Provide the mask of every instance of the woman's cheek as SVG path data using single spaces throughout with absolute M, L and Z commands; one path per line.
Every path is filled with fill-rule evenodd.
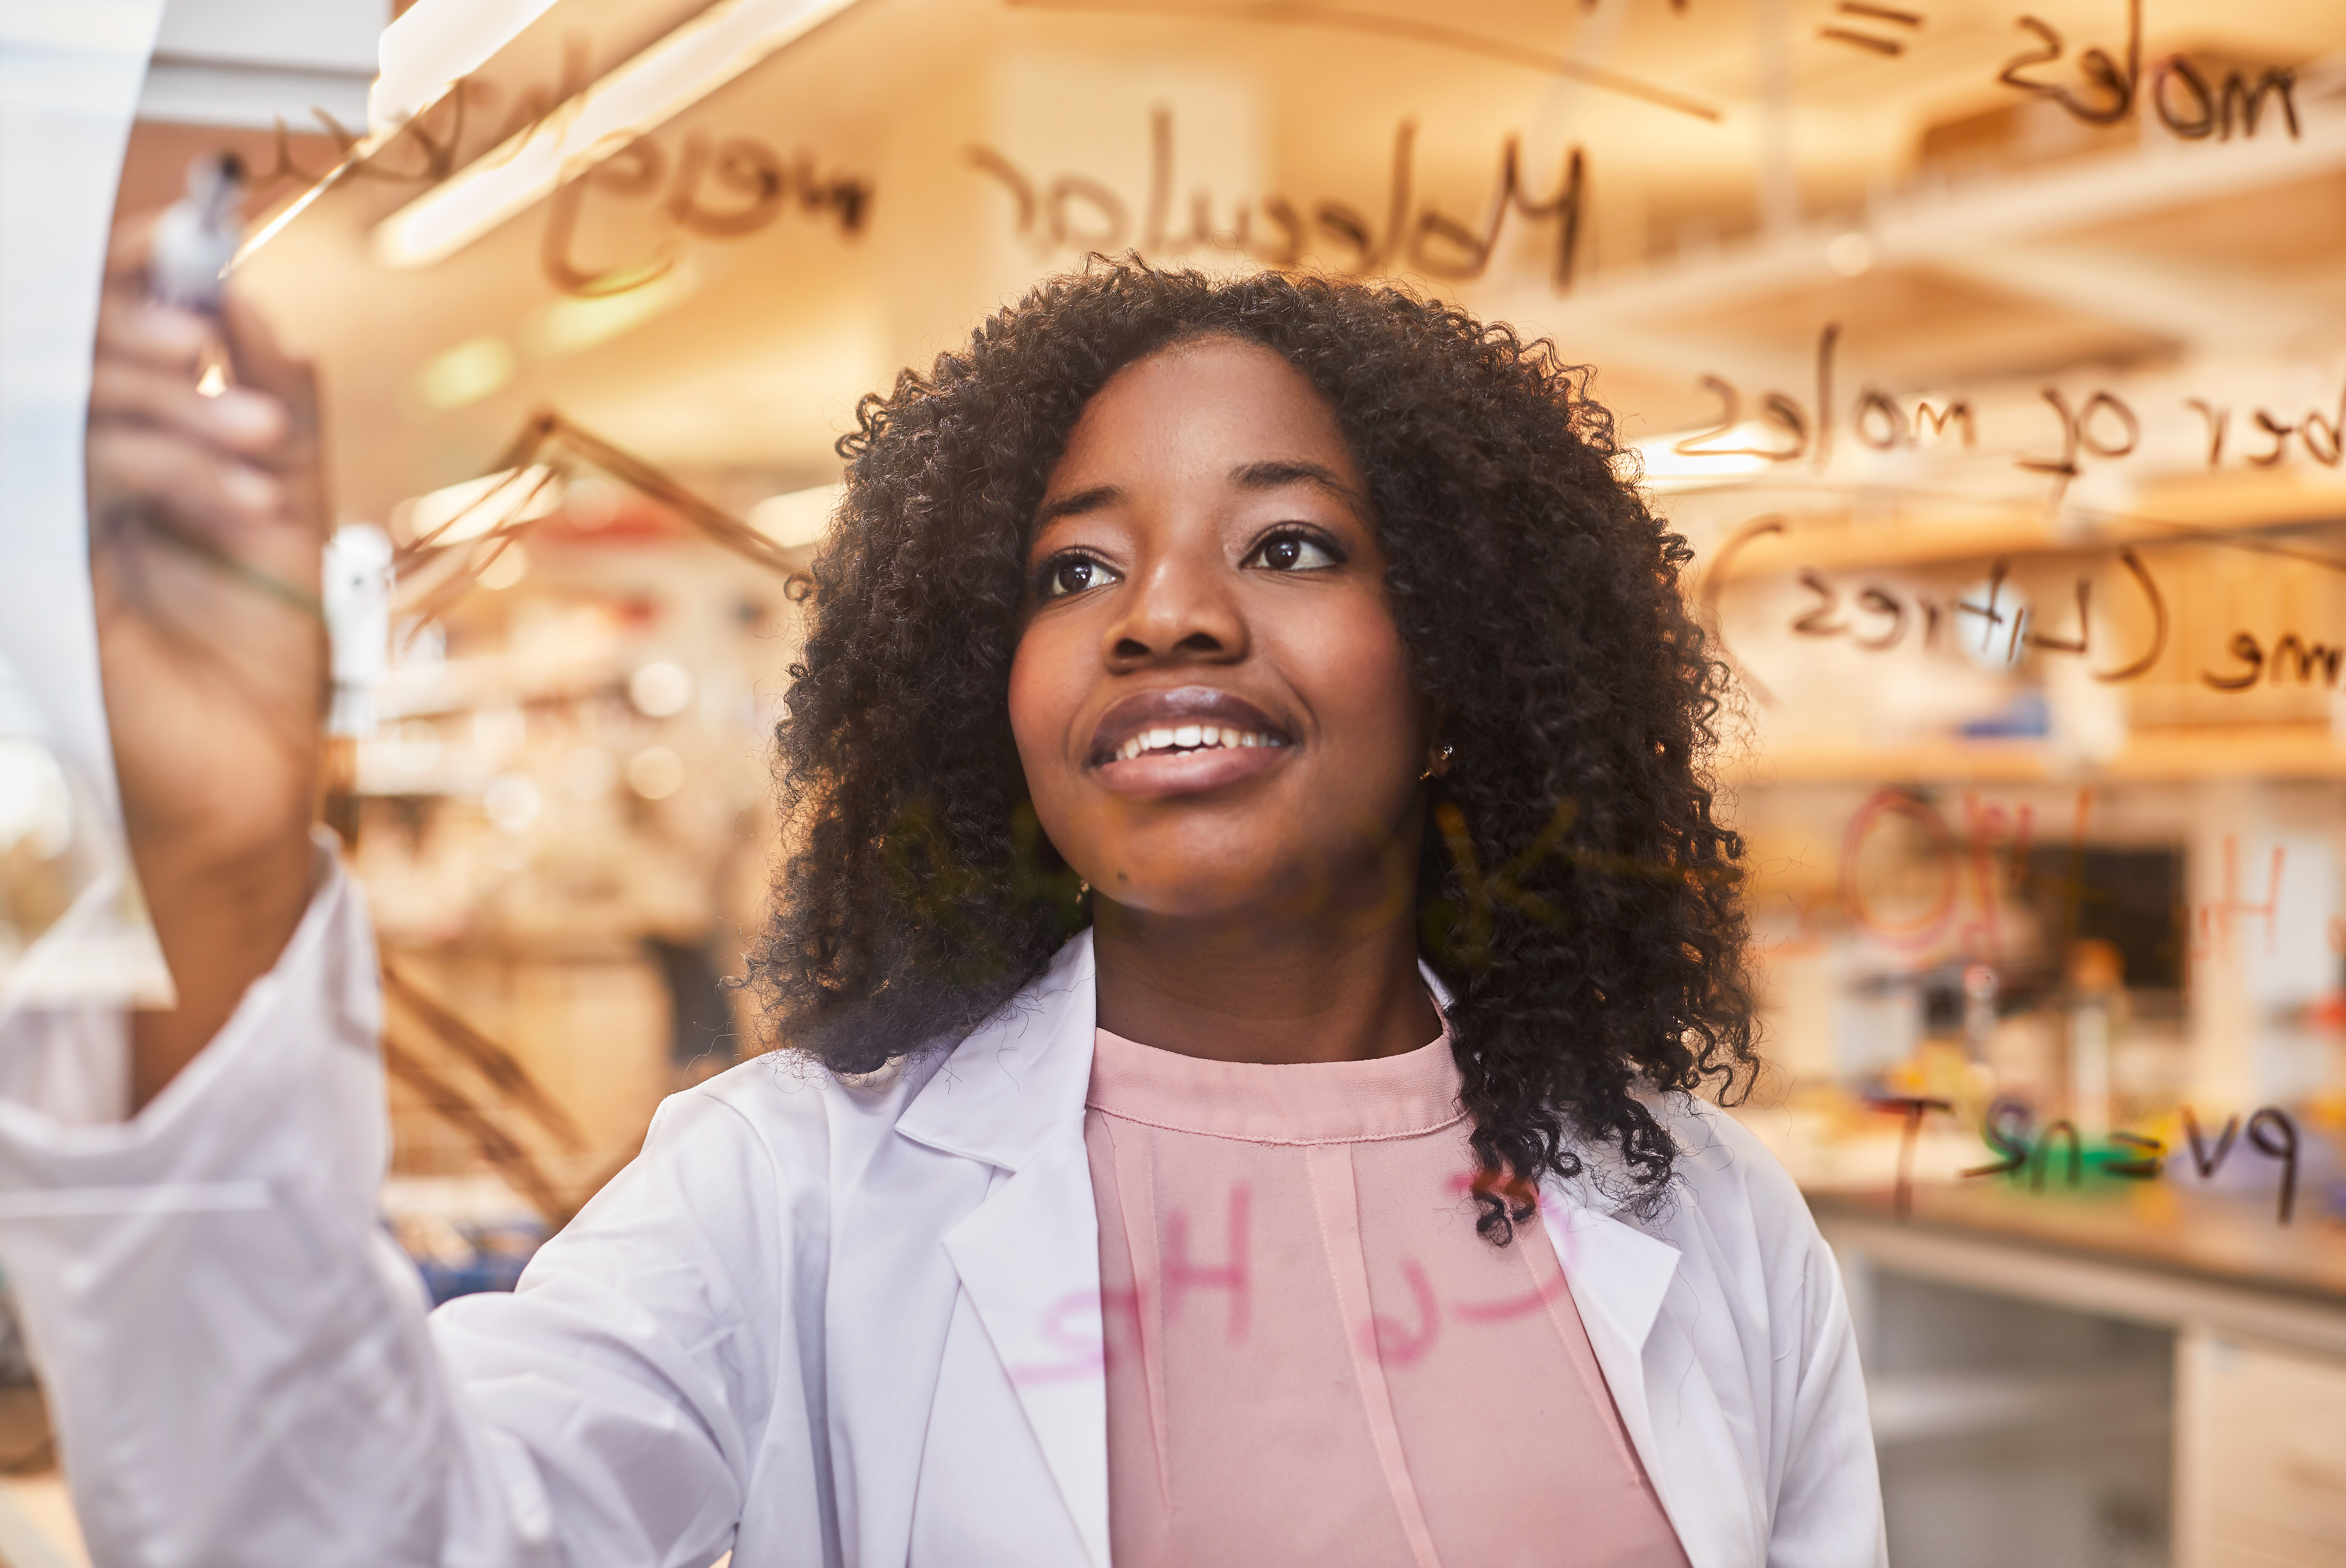
M 1048 655 L 1042 644 L 1047 641 L 1047 633 L 1030 626 L 1022 635 L 1015 650 L 1010 674 L 1007 705 L 1015 743 L 1032 786 L 1044 748 L 1043 738 L 1048 730 L 1054 683 L 1048 677 Z
M 1341 720 L 1346 736 L 1341 748 L 1356 766 L 1384 771 L 1405 770 L 1413 780 L 1422 766 L 1422 703 L 1410 679 L 1405 647 L 1381 594 L 1372 601 L 1347 603 L 1342 614 L 1331 616 L 1290 643 L 1295 657 L 1309 663 L 1312 706 L 1319 713 Z
M 1070 728 L 1086 693 L 1079 657 L 1086 643 L 1049 620 L 1027 627 L 1015 650 L 1009 681 L 1008 706 L 1014 738 L 1031 795 L 1046 832 L 1057 841 L 1066 824 L 1053 821 L 1066 810 L 1077 780 L 1072 776 L 1080 764 L 1071 752 Z

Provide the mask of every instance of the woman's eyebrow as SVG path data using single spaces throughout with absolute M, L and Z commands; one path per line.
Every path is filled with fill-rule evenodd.
M 1365 512 L 1365 499 L 1335 471 L 1322 464 L 1303 460 L 1273 460 L 1243 464 L 1231 471 L 1232 482 L 1243 491 L 1267 491 L 1299 483 L 1311 484 L 1329 491 L 1357 513 Z
M 1123 498 L 1122 489 L 1113 484 L 1102 484 L 1047 501 L 1039 507 L 1032 525 L 1036 533 L 1059 519 L 1099 510 Z

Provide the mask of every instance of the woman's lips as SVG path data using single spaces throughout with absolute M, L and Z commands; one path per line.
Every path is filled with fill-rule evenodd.
M 1095 765 L 1092 770 L 1098 781 L 1113 793 L 1137 798 L 1155 798 L 1203 792 L 1224 788 L 1260 775 L 1282 762 L 1293 748 L 1285 745 L 1239 748 L 1219 748 L 1168 752 L 1152 752 Z
M 1256 777 L 1282 761 L 1292 748 L 1292 738 L 1252 703 L 1213 687 L 1187 687 L 1131 693 L 1107 708 L 1095 728 L 1089 765 L 1100 782 L 1114 792 L 1138 798 L 1202 792 Z

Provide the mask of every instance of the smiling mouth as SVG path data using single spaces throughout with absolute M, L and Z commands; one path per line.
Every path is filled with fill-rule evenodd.
M 1111 754 L 1114 760 L 1128 760 L 1144 756 L 1168 756 L 1216 748 L 1280 748 L 1290 743 L 1276 733 L 1196 724 L 1186 724 L 1168 727 L 1155 727 L 1131 736 Z
M 1232 693 L 1210 687 L 1191 686 L 1130 693 L 1111 705 L 1097 722 L 1090 752 L 1090 766 L 1123 773 L 1134 763 L 1157 769 L 1178 759 L 1214 757 L 1229 752 L 1228 761 L 1237 762 L 1239 754 L 1253 752 L 1261 762 L 1270 760 L 1263 754 L 1290 748 L 1294 739 L 1260 708 Z

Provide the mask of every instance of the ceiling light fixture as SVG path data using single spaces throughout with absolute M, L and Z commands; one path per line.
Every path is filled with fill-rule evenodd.
M 833 484 L 809 488 L 771 496 L 754 504 L 746 519 L 752 526 L 783 547 L 795 547 L 818 542 L 829 528 L 833 514 L 844 494 L 844 485 Z
M 556 0 L 418 0 L 383 29 L 378 46 L 379 74 L 369 93 L 369 128 L 379 137 L 393 132 L 442 97 L 456 81 L 476 70 L 555 5 Z
M 554 5 L 557 0 L 417 0 L 385 28 L 378 43 L 378 76 L 369 88 L 369 134 L 348 146 L 333 167 L 242 241 L 229 266 L 232 271 L 342 181 L 352 168 L 364 165 L 418 115 L 444 97 L 457 82 L 481 66 Z
M 853 0 L 722 0 L 588 87 L 559 115 L 517 135 L 382 221 L 374 231 L 374 252 L 382 265 L 400 269 L 425 267 L 459 250 L 651 129 L 660 125 L 853 4 Z
M 1623 457 L 1634 456 L 1634 463 L 1623 463 L 1618 471 L 1654 493 L 1670 493 L 1736 484 L 1769 469 L 1772 463 L 1762 453 L 1781 443 L 1783 434 L 1755 421 L 1741 423 L 1729 431 L 1689 431 L 1663 435 L 1636 443 Z M 1696 438 L 1722 444 L 1709 451 L 1682 452 L 1679 447 Z

